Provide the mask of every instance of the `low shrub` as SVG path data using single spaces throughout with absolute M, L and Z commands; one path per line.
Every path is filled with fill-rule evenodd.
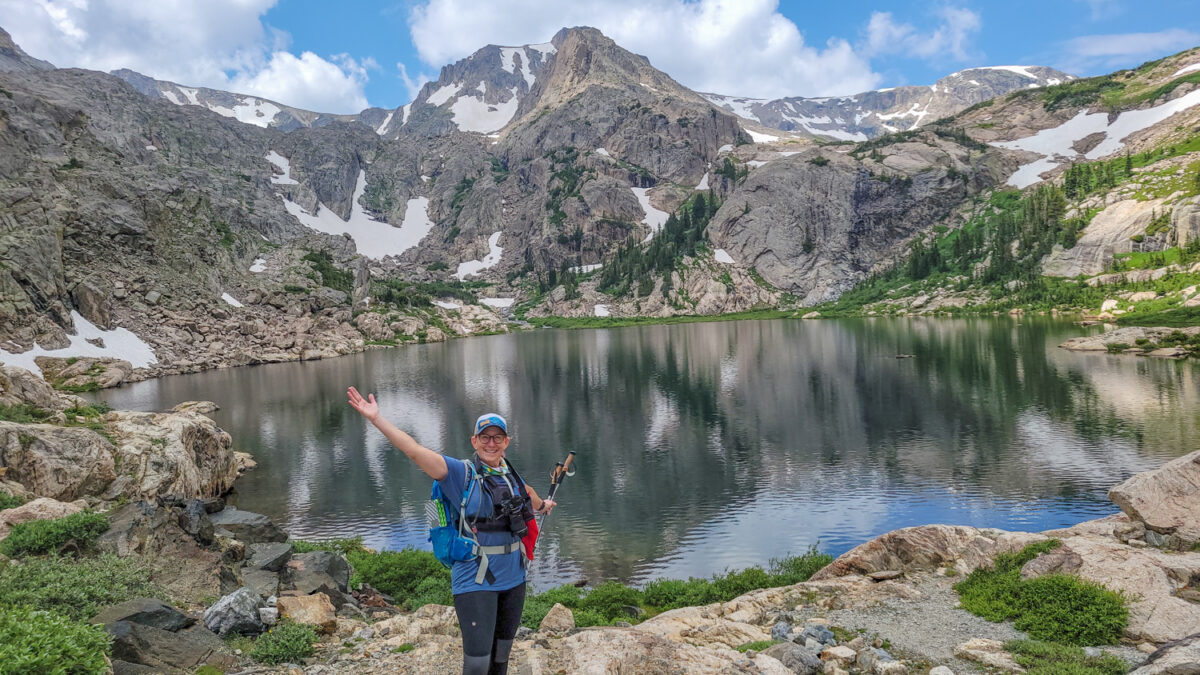
M 138 597 L 166 598 L 161 589 L 151 582 L 149 569 L 134 559 L 105 555 L 75 559 L 58 557 L 32 558 L 0 567 L 0 607 L 28 606 L 36 609 L 56 612 L 75 620 L 89 620 L 101 607 Z
M 1004 644 L 1005 649 L 1014 655 L 1014 660 L 1026 670 L 1027 675 L 1123 675 L 1129 668 L 1124 661 L 1112 655 L 1088 656 L 1081 647 L 1034 640 L 1016 640 Z
M 584 594 L 583 589 L 569 585 L 564 585 L 538 594 L 527 597 L 523 610 L 521 624 L 536 630 L 554 604 L 559 603 L 570 608 L 575 608 Z
M 8 509 L 15 508 L 24 504 L 24 500 L 22 498 L 2 492 L 0 492 L 0 511 Z
M 111 638 L 101 626 L 94 626 L 72 620 L 59 614 L 37 610 L 27 607 L 0 607 L 0 675 L 47 673 L 79 675 L 102 675 L 109 672 L 106 655 L 109 651 Z
M 296 663 L 314 654 L 314 643 L 318 640 L 314 627 L 285 621 L 278 624 L 257 639 L 250 653 L 251 658 L 263 664 L 274 665 L 284 663 Z
M 777 640 L 761 640 L 742 644 L 736 647 L 736 650 L 743 653 L 751 650 L 758 651 L 762 651 L 776 644 Z
M 10 557 L 21 557 L 29 555 L 38 555 L 55 552 L 71 541 L 81 550 L 88 550 L 93 546 L 97 538 L 109 528 L 109 518 L 104 514 L 85 511 L 61 518 L 30 521 L 15 525 L 7 538 L 0 542 L 0 553 Z
M 409 548 L 399 551 L 370 552 L 364 548 L 361 537 L 320 541 L 292 541 L 293 552 L 301 553 L 318 550 L 328 550 L 343 555 L 354 569 L 350 582 L 353 588 L 364 582 L 390 596 L 401 606 L 411 611 L 430 603 L 448 605 L 453 603 L 450 582 L 450 572 L 429 552 Z
M 1074 645 L 1094 645 L 1115 643 L 1119 639 L 1127 623 L 1128 613 L 1124 597 L 1119 593 L 1069 575 L 1049 575 L 1025 581 L 1020 576 L 1021 567 L 1027 562 L 1060 544 L 1055 539 L 1028 546 L 1019 553 L 998 555 L 992 568 L 978 568 L 954 587 L 959 593 L 963 608 L 990 621 L 1014 620 L 1014 627 L 1027 632 L 1034 639 Z
M 577 605 L 580 610 L 594 612 L 601 617 L 610 621 L 630 618 L 631 614 L 625 608 L 630 607 L 640 607 L 642 603 L 642 592 L 636 589 L 617 582 L 606 582 L 593 589 L 582 598 Z

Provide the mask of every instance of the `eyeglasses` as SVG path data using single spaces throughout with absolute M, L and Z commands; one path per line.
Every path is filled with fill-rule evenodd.
M 500 435 L 482 434 L 477 436 L 481 444 L 499 444 L 509 437 L 505 435 Z

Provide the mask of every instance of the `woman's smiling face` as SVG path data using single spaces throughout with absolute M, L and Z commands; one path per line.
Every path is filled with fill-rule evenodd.
M 496 426 L 490 426 L 470 438 L 473 447 L 483 463 L 493 467 L 499 466 L 509 444 L 510 440 L 504 430 Z

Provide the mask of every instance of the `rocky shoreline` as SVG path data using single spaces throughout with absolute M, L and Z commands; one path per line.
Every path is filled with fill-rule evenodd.
M 206 418 L 213 404 L 192 401 L 165 413 L 106 412 L 89 423 L 80 398 L 53 391 L 43 380 L 19 368 L 0 368 L 0 405 L 47 411 L 42 422 L 0 422 L 0 491 L 28 501 L 0 513 L 0 540 L 19 522 L 66 516 L 88 508 L 108 512 L 110 527 L 96 542 L 100 552 L 143 561 L 174 604 L 143 597 L 104 608 L 93 619 L 112 635 L 114 673 L 189 672 L 206 663 L 229 673 L 455 673 L 461 661 L 454 609 L 430 604 L 410 613 L 396 607 L 402 600 L 350 585 L 351 566 L 343 556 L 329 551 L 295 552 L 285 532 L 265 517 L 226 506 L 222 497 L 253 460 L 234 452 L 231 438 Z M 513 651 L 513 672 L 805 673 L 899 675 L 911 673 L 1021 672 L 1004 644 L 1022 635 L 1008 623 L 989 623 L 957 607 L 954 582 L 997 557 L 1055 537 L 1062 545 L 1023 566 L 1023 577 L 1065 573 L 1125 593 L 1130 614 L 1121 645 L 1094 651 L 1118 656 L 1142 675 L 1191 672 L 1177 665 L 1200 661 L 1200 450 L 1133 477 L 1109 492 L 1122 513 L 1059 530 L 1033 534 L 938 524 L 892 531 L 845 553 L 804 583 L 750 592 L 731 601 L 666 611 L 632 625 L 577 629 L 570 609 L 556 605 L 536 630 L 522 629 Z M 282 616 L 314 627 L 322 637 L 315 654 L 301 663 L 257 667 L 224 636 L 265 631 Z

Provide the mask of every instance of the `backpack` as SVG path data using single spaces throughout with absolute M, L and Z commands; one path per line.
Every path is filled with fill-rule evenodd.
M 472 490 L 477 488 L 483 478 L 475 469 L 472 462 L 464 462 L 464 488 L 457 505 L 442 492 L 439 481 L 433 481 L 430 500 L 426 503 L 426 514 L 429 527 L 428 541 L 432 543 L 433 553 L 442 564 L 449 568 L 456 562 L 480 559 L 480 566 L 476 579 L 477 584 L 491 578 L 488 568 L 488 555 L 508 554 L 520 548 L 528 560 L 533 560 L 533 546 L 537 539 L 537 523 L 535 518 L 526 521 L 528 532 L 526 536 L 512 544 L 500 546 L 481 546 L 474 532 L 466 524 L 465 508 Z M 510 468 L 523 488 L 524 482 L 510 464 Z

